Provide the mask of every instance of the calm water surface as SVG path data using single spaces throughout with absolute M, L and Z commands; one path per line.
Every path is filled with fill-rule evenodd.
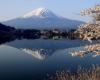
M 99 60 L 100 62 L 100 56 L 98 56 L 94 58 L 89 54 L 83 57 L 84 58 L 78 57 L 72 57 L 70 53 L 70 49 L 71 51 L 83 49 L 84 48 L 80 47 L 90 43 L 86 41 L 74 40 L 49 40 L 37 39 L 33 40 L 29 40 L 23 39 L 25 40 L 17 40 L 0 45 L 0 80 L 47 80 L 48 77 L 47 74 L 51 75 L 55 73 L 57 71 L 68 70 L 72 70 L 70 71 L 75 72 L 78 66 L 84 67 L 87 68 L 91 67 L 92 64 L 96 65 L 96 64 L 100 65 Z M 23 49 L 30 50 L 43 50 L 46 52 L 37 55 L 26 53 L 28 52 L 23 51 Z M 94 43 L 96 43 L 95 41 Z

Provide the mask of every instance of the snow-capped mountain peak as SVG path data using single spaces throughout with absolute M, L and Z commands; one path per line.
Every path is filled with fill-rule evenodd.
M 58 15 L 57 15 L 51 11 L 45 8 L 39 8 L 35 9 L 32 11 L 28 13 L 23 16 L 10 20 L 2 22 L 4 24 L 9 26 L 13 26 L 17 28 L 26 28 L 41 29 L 56 29 L 54 28 L 61 29 L 66 29 L 77 28 L 77 26 L 80 26 L 78 25 L 83 24 L 83 22 L 75 20 L 68 19 L 60 16 Z
M 57 17 L 55 16 L 57 15 L 53 14 L 54 13 L 49 10 L 45 8 L 38 8 L 36 9 L 35 9 L 32 11 L 28 13 L 27 13 L 23 16 L 21 17 L 24 18 L 37 17 L 43 17 L 41 18 L 50 17 Z

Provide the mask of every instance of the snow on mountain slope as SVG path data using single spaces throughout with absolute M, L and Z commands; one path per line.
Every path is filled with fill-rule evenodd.
M 30 18 L 35 17 L 45 18 L 50 17 L 55 17 L 57 16 L 52 13 L 52 12 L 45 8 L 40 8 L 36 9 L 28 13 L 21 17 L 25 18 L 29 18 L 32 17 Z
M 52 50 L 39 49 L 34 49 L 22 48 L 23 49 L 20 49 L 26 53 L 30 54 L 31 55 L 35 58 L 40 60 L 44 60 L 45 59 L 51 55 L 52 55 L 54 51 Z
M 67 19 L 62 17 L 55 14 L 51 11 L 45 8 L 40 8 L 36 9 L 26 14 L 25 15 L 15 19 L 10 20 L 3 22 L 3 24 L 11 26 L 18 28 L 26 28 L 41 29 L 47 29 L 62 28 L 75 28 L 79 25 L 83 23 L 83 22 L 80 21 Z

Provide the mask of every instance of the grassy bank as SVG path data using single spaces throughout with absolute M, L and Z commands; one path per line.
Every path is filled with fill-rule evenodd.
M 100 80 L 100 66 L 93 66 L 92 68 L 87 70 L 88 69 L 84 69 L 78 68 L 77 73 L 72 73 L 68 71 L 57 72 L 52 78 L 51 76 L 51 80 Z

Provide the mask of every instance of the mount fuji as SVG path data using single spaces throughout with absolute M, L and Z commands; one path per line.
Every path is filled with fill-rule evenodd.
M 27 13 L 24 15 L 18 18 L 2 22 L 2 23 L 6 25 L 11 26 L 18 28 L 24 28 L 29 29 L 27 28 L 38 29 L 47 29 L 62 28 L 60 29 L 69 28 L 75 28 L 79 25 L 83 23 L 82 21 L 72 20 L 62 17 L 57 15 L 51 11 L 45 8 L 40 8 L 36 9 L 28 13 Z

